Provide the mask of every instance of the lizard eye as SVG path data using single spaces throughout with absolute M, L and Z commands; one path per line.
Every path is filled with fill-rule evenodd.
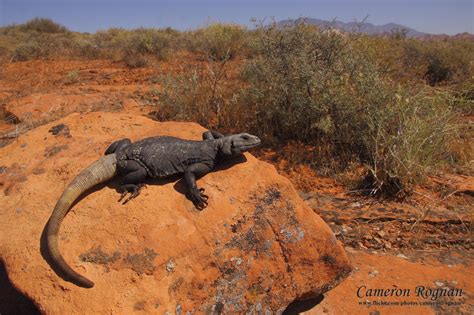
M 249 140 L 249 136 L 248 135 L 244 135 L 241 137 L 245 140 Z

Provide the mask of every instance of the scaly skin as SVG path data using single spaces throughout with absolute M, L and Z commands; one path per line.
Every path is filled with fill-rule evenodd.
M 58 242 L 58 236 L 60 225 L 63 219 L 76 199 L 84 192 L 98 184 L 102 183 L 114 177 L 116 172 L 116 157 L 114 153 L 103 157 L 89 166 L 78 175 L 67 187 L 59 199 L 55 207 L 49 220 L 46 233 L 48 249 L 52 259 L 63 274 L 72 279 L 79 285 L 88 288 L 94 287 L 94 283 L 76 272 L 66 263 L 59 251 Z

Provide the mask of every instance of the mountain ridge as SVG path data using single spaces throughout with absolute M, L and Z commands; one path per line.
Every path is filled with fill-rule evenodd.
M 378 35 L 389 34 L 395 31 L 401 31 L 406 32 L 406 36 L 411 37 L 416 37 L 431 36 L 436 34 L 424 33 L 403 25 L 395 23 L 389 23 L 382 25 L 378 25 L 367 22 L 344 22 L 337 20 L 329 21 L 315 18 L 303 17 L 305 18 L 291 19 L 287 19 L 277 22 L 277 25 L 282 26 L 290 25 L 296 22 L 304 22 L 308 24 L 315 25 L 326 28 L 333 28 L 347 32 L 359 32 L 371 35 Z

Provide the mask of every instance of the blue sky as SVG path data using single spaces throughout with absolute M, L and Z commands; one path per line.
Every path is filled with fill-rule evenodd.
M 368 16 L 368 21 L 375 24 L 398 23 L 423 32 L 454 34 L 462 32 L 474 33 L 474 21 L 473 0 L 329 0 L 273 0 L 174 0 L 115 0 L 0 0 L 0 25 L 19 24 L 35 17 L 48 17 L 74 31 L 92 32 L 113 27 L 133 28 L 140 27 L 171 27 L 182 30 L 190 29 L 206 25 L 210 22 L 232 22 L 251 26 L 251 18 L 270 20 L 273 16 L 276 20 L 303 17 L 310 17 L 331 20 L 335 18 L 344 22 L 359 21 Z

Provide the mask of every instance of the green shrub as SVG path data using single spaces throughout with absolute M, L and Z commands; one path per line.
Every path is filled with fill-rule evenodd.
M 418 77 L 422 76 L 431 86 L 442 84 L 461 84 L 469 80 L 474 75 L 472 61 L 474 57 L 474 42 L 467 40 L 461 40 L 453 38 L 444 40 L 431 40 L 423 41 L 412 39 L 408 40 L 403 43 L 403 49 L 401 57 L 402 63 L 404 67 L 399 70 L 405 71 L 413 77 L 413 69 L 418 69 Z
M 369 152 L 370 159 L 366 164 L 368 171 L 367 175 L 363 182 L 363 186 L 373 194 L 383 193 L 402 197 L 411 192 L 414 185 L 422 181 L 428 173 L 432 173 L 442 164 L 447 162 L 450 154 L 449 144 L 455 139 L 456 131 L 452 107 L 454 99 L 447 93 L 428 91 L 422 91 L 414 95 L 409 95 L 404 89 L 399 89 L 387 105 L 375 108 L 366 114 L 367 130 L 363 130 L 361 135 Z
M 79 71 L 75 70 L 68 72 L 65 78 L 65 84 L 73 84 L 78 82 L 80 77 L 80 75 Z
M 126 53 L 122 59 L 122 61 L 130 68 L 140 68 L 145 67 L 149 65 L 149 63 L 145 55 L 138 53 Z
M 194 32 L 188 32 L 188 47 L 191 51 L 200 53 L 205 55 L 208 59 L 216 61 L 221 61 L 234 58 L 239 52 L 243 50 L 246 44 L 245 37 L 245 30 L 242 26 L 231 24 L 215 23 Z
M 63 33 L 68 32 L 67 28 L 49 19 L 43 18 L 35 18 L 31 20 L 22 25 L 21 26 L 21 30 L 28 32 L 34 31 L 40 33 Z
M 13 52 L 11 56 L 11 60 L 14 61 L 25 61 L 33 59 L 37 59 L 41 57 L 43 54 L 43 52 L 38 42 L 34 41 L 32 42 L 24 43 L 17 46 Z
M 240 100 L 245 108 L 247 127 L 268 140 L 280 143 L 289 139 L 315 145 L 320 149 L 314 155 L 314 165 L 331 168 L 335 171 L 343 170 L 353 162 L 364 163 L 369 171 L 364 184 L 373 193 L 383 193 L 400 196 L 410 192 L 414 184 L 418 183 L 441 163 L 447 161 L 449 154 L 449 143 L 455 136 L 453 123 L 455 100 L 447 93 L 420 91 L 404 85 L 394 90 L 392 82 L 382 75 L 370 55 L 366 54 L 365 36 L 347 36 L 336 31 L 322 30 L 303 24 L 297 24 L 288 28 L 268 27 L 259 29 L 256 50 L 258 54 L 245 69 L 244 78 L 248 84 Z
M 171 38 L 167 33 L 156 30 L 150 29 L 136 29 L 138 30 L 131 31 L 122 44 L 122 47 L 126 55 L 127 54 L 131 54 L 152 55 L 158 59 L 162 60 L 166 58 L 169 50 Z
M 99 48 L 94 41 L 92 37 L 90 38 L 79 37 L 74 40 L 74 45 L 71 52 L 72 57 L 76 56 L 80 58 L 89 59 L 96 59 L 105 57 L 109 57 L 104 50 L 99 49 Z
M 210 62 L 206 65 L 199 66 L 186 72 L 176 76 L 165 76 L 157 78 L 160 83 L 161 88 L 158 90 L 154 90 L 154 94 L 158 96 L 160 101 L 159 109 L 157 118 L 160 120 L 176 120 L 195 121 L 211 129 L 229 130 L 238 125 L 239 114 L 237 113 L 236 98 L 237 89 L 234 83 L 226 80 L 226 61 L 221 62 Z
M 163 60 L 167 58 L 171 49 L 172 43 L 176 34 L 170 30 L 139 29 L 128 31 L 120 29 L 110 29 L 106 31 L 97 32 L 93 37 L 92 42 L 102 56 L 109 57 L 119 60 L 124 61 L 126 65 L 133 68 L 146 66 L 150 57 L 158 60 Z
M 74 39 L 74 35 L 71 33 L 60 33 L 56 34 L 44 33 L 38 33 L 32 34 L 28 33 L 21 42 L 15 48 L 11 54 L 11 61 L 22 61 L 34 59 L 46 59 L 54 57 L 64 57 L 74 55 L 73 51 L 75 46 Z
M 445 65 L 442 62 L 438 57 L 433 57 L 428 65 L 428 67 L 426 72 L 424 76 L 426 79 L 429 85 L 433 86 L 442 82 L 446 81 L 451 77 L 452 73 L 452 71 Z
M 375 69 L 358 51 L 354 50 L 347 36 L 336 31 L 327 30 L 321 31 L 310 25 L 299 23 L 292 27 L 280 28 L 275 25 L 259 28 L 255 49 L 257 56 L 249 62 L 243 73 L 243 78 L 248 84 L 241 96 L 246 108 L 248 127 L 261 136 L 271 141 L 295 140 L 325 146 L 325 151 L 332 153 L 323 160 L 328 161 L 337 152 L 346 157 L 340 160 L 342 166 L 351 159 L 352 153 L 363 152 L 362 143 L 355 131 L 364 129 L 364 122 L 360 117 L 365 109 L 370 106 L 376 106 L 384 101 L 385 96 Z

